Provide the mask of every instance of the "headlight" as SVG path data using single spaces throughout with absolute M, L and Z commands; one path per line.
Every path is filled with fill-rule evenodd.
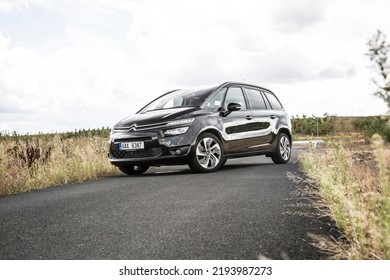
M 167 126 L 175 126 L 180 125 L 189 124 L 193 122 L 195 118 L 191 118 L 187 119 L 177 120 L 169 122 L 168 122 Z
M 181 127 L 177 128 L 169 129 L 163 131 L 165 136 L 172 136 L 184 134 L 188 131 L 189 127 L 190 126 L 185 126 L 187 127 Z

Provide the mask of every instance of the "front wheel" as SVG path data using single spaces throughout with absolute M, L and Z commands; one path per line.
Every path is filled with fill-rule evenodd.
M 149 166 L 118 166 L 119 170 L 125 174 L 128 175 L 137 175 L 142 174 L 148 170 L 149 168 Z
M 223 152 L 222 145 L 219 139 L 213 134 L 209 133 L 205 133 L 200 135 L 196 143 L 192 161 L 189 164 L 189 166 L 193 171 L 202 173 L 215 171 L 221 167 L 224 162 L 223 159 Z
M 290 159 L 291 155 L 291 146 L 289 137 L 284 133 L 283 132 L 278 135 L 277 146 L 275 152 L 271 157 L 272 161 L 277 164 L 283 164 L 287 163 Z

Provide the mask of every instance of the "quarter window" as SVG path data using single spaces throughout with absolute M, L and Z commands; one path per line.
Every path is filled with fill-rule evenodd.
M 268 92 L 264 92 L 264 93 L 268 100 L 271 105 L 272 109 L 276 110 L 281 109 L 283 108 L 281 104 L 277 98 L 272 93 Z
M 245 91 L 249 100 L 252 109 L 266 109 L 266 106 L 263 98 L 260 92 L 260 91 L 252 89 L 245 89 Z
M 221 109 L 222 104 L 225 93 L 226 92 L 226 88 L 223 88 L 216 93 L 208 103 L 205 108 L 206 110 L 213 111 L 217 111 Z

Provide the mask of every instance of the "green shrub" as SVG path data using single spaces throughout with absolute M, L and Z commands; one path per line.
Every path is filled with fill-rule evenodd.
M 292 127 L 294 133 L 310 135 L 327 135 L 332 134 L 334 130 L 333 118 L 325 113 L 323 117 L 319 117 L 313 116 L 309 117 L 305 115 L 301 117 L 295 116 L 297 117 L 292 117 Z
M 354 121 L 353 124 L 357 130 L 358 130 L 363 133 L 365 138 L 368 143 L 374 134 L 378 134 L 382 136 L 386 142 L 390 142 L 390 124 L 389 126 L 390 117 L 388 116 L 371 116 L 367 117 L 361 117 Z

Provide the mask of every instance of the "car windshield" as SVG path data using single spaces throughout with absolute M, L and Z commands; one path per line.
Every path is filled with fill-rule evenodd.
M 185 107 L 200 107 L 215 88 L 216 87 L 210 87 L 206 88 L 188 89 L 177 90 L 162 96 L 157 99 L 142 109 L 140 113 L 144 113 L 149 111 L 167 109 Z

